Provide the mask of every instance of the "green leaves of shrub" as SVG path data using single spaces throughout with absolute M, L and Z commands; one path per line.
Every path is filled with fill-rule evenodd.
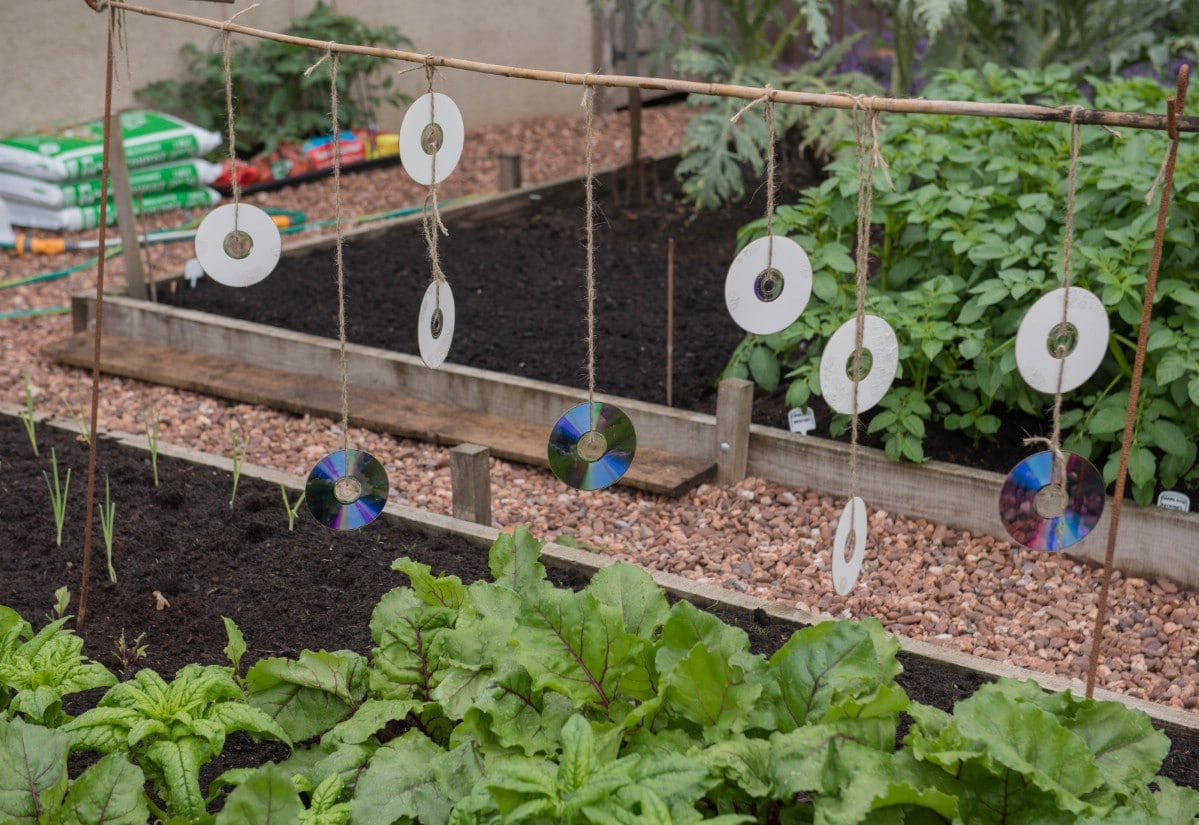
M 1037 298 L 1060 285 L 1068 136 L 1067 127 L 990 119 L 889 116 L 880 142 L 891 168 L 894 190 L 877 180 L 873 220 L 877 239 L 866 307 L 894 325 L 901 349 L 898 382 L 870 418 L 869 430 L 881 436 L 890 458 L 921 461 L 927 424 L 938 423 L 978 441 L 994 437 L 1006 412 L 1045 416 L 1047 433 L 1052 397 L 1028 389 L 1015 368 L 1013 341 L 1020 321 Z M 1126 129 L 1121 138 L 1084 126 L 1078 176 L 1071 283 L 1093 291 L 1106 306 L 1112 328 L 1107 357 L 1095 377 L 1065 398 L 1065 448 L 1082 453 L 1114 479 L 1114 456 L 1119 450 L 1157 209 L 1143 203 L 1165 148 L 1161 134 Z M 1191 412 L 1199 402 L 1199 299 L 1190 274 L 1199 260 L 1199 196 L 1180 195 L 1173 203 L 1137 413 L 1130 474 L 1136 501 L 1147 504 L 1156 490 L 1199 478 L 1195 444 L 1199 439 L 1199 419 Z M 775 229 L 805 246 L 813 265 L 814 297 L 798 320 L 783 332 L 767 337 L 747 336 L 733 354 L 724 375 L 752 376 L 764 389 L 773 389 L 778 375 L 789 405 L 801 405 L 821 389 L 815 373 L 822 347 L 833 329 L 852 314 L 854 287 L 848 250 L 856 233 L 857 161 L 850 145 L 826 168 L 831 177 L 776 212 Z M 924 92 L 929 97 L 1089 105 L 1062 67 L 1007 71 L 991 65 L 979 70 L 939 72 Z M 1168 91 L 1148 78 L 1090 79 L 1096 108 L 1161 112 Z M 1190 192 L 1199 182 L 1199 149 L 1183 144 L 1176 172 L 1177 192 Z M 738 235 L 742 244 L 764 232 L 764 221 L 754 221 Z

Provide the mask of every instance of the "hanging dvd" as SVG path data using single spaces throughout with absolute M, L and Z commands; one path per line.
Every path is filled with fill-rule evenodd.
M 309 510 L 318 522 L 332 529 L 341 531 L 358 529 L 372 522 L 382 511 L 387 499 L 389 486 L 386 472 L 381 464 L 368 453 L 354 450 L 338 450 L 328 455 L 315 465 L 308 478 L 305 489 L 305 500 Z
M 281 254 L 281 238 L 279 230 L 270 215 L 257 207 L 245 204 L 226 204 L 215 209 L 204 218 L 196 232 L 194 241 L 196 257 L 207 275 L 223 285 L 235 287 L 246 287 L 257 283 L 267 277 L 277 265 Z
M 420 357 L 428 368 L 438 368 L 447 358 L 451 346 L 455 328 L 455 306 L 453 293 L 447 281 L 433 281 L 427 288 L 422 301 L 418 318 L 418 341 Z
M 1064 490 L 1060 479 L 1054 479 L 1054 454 L 1047 450 L 1025 458 L 1009 473 L 1001 489 L 999 505 L 1000 520 L 1008 534 L 1019 544 L 1029 549 L 1055 551 L 1069 548 L 1084 539 L 1098 523 L 1105 507 L 1105 493 L 1102 475 L 1088 460 L 1074 453 L 1065 453 L 1065 477 Z
M 766 236 L 751 242 L 734 259 L 727 273 L 725 287 L 726 306 L 733 320 L 748 332 L 765 335 L 784 330 L 799 317 L 809 301 L 812 289 L 812 269 L 808 256 L 796 242 L 784 236 Z
M 632 422 L 621 410 L 613 405 L 600 402 L 589 404 L 585 402 L 571 409 L 558 420 L 551 433 L 548 444 L 548 459 L 552 472 L 564 483 L 579 490 L 599 490 L 611 485 L 623 476 L 631 464 L 636 448 L 636 436 Z

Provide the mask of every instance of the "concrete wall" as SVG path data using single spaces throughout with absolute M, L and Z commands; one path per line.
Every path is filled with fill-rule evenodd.
M 473 0 L 439 0 L 430 4 L 401 0 L 332 0 L 331 6 L 377 25 L 391 24 L 411 39 L 417 52 L 552 70 L 593 71 L 597 60 L 595 27 L 585 0 L 515 0 L 500 5 Z M 106 15 L 93 12 L 82 0 L 0 0 L 0 135 L 98 118 L 103 110 Z M 578 111 L 579 91 L 570 87 L 448 70 L 436 81 L 437 89 L 453 96 L 463 112 L 467 127 L 502 122 L 522 117 Z M 219 31 L 131 13 L 127 15 L 127 39 L 131 55 L 132 84 L 125 79 L 124 60 L 120 59 L 114 106 L 119 109 L 136 105 L 131 90 L 160 78 L 184 78 L 186 67 L 179 50 L 187 41 L 212 49 L 221 48 Z M 310 12 L 316 0 L 259 0 L 261 6 L 239 17 L 239 24 L 281 32 L 292 18 Z M 231 4 L 185 0 L 146 0 L 145 4 L 158 9 L 222 20 L 252 5 L 251 0 L 238 0 Z M 425 73 L 416 71 L 400 77 L 401 89 L 415 96 L 425 91 Z M 402 112 L 380 112 L 380 127 L 397 131 Z M 410 65 L 395 63 L 397 71 Z

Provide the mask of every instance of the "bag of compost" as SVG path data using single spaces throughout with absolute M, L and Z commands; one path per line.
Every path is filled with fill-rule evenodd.
M 43 134 L 0 139 L 0 169 L 48 180 L 60 180 L 96 176 L 101 173 L 103 135 L 103 122 L 98 120 L 52 134 Z M 152 111 L 131 111 L 120 115 L 127 164 L 131 169 L 163 162 L 202 155 L 222 144 L 220 135 L 170 115 Z
M 101 182 L 99 177 L 64 182 L 50 181 L 0 171 L 0 198 L 51 208 L 92 205 L 100 202 Z M 203 160 L 191 159 L 130 170 L 129 180 L 134 197 L 184 188 L 202 187 L 214 182 L 222 170 L 220 166 Z
M 76 231 L 95 228 L 99 225 L 100 205 L 78 206 L 57 209 L 10 200 L 7 204 L 12 225 L 30 228 L 64 231 Z M 140 199 L 140 211 L 138 201 L 133 205 L 140 215 L 185 208 L 198 207 L 208 208 L 220 202 L 221 196 L 215 189 L 204 187 L 183 189 L 147 195 Z M 109 225 L 115 224 L 117 216 L 115 208 L 110 199 L 107 217 Z

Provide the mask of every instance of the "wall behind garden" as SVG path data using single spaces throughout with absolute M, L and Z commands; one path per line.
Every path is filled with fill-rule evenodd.
M 82 0 L 2 0 L 0 10 L 0 135 L 98 118 L 102 114 L 106 15 L 93 12 Z M 415 51 L 556 70 L 585 71 L 598 65 L 598 38 L 585 0 L 514 0 L 501 4 L 486 4 L 473 0 L 442 0 L 427 4 L 377 0 L 334 0 L 328 4 L 375 25 L 393 25 L 413 41 Z M 445 70 L 437 88 L 455 97 L 469 126 L 497 123 L 525 117 L 579 111 L 579 92 L 576 88 Z M 133 77 L 129 83 L 121 61 L 113 105 L 118 109 L 135 106 L 132 90 L 158 79 L 186 77 L 186 66 L 179 49 L 187 41 L 211 49 L 220 49 L 220 32 L 130 13 L 126 22 Z M 238 23 L 281 32 L 293 18 L 310 12 L 316 0 L 260 0 L 261 5 L 238 19 Z M 252 5 L 251 0 L 238 0 L 231 4 L 182 0 L 142 0 L 142 6 L 222 20 Z M 401 87 L 410 94 L 420 94 L 425 86 L 424 72 L 412 72 L 400 78 Z M 392 110 L 379 113 L 380 127 L 397 130 L 403 113 Z

